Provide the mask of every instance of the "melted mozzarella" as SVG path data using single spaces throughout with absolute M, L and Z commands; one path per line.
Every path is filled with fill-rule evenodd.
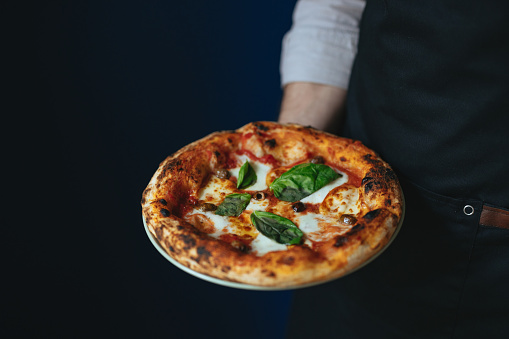
M 246 206 L 246 210 L 251 211 L 265 211 L 269 204 L 269 203 L 268 199 L 260 200 L 251 199 L 247 207 Z
M 306 203 L 322 203 L 323 201 L 330 191 L 337 187 L 342 185 L 348 181 L 348 177 L 345 173 L 339 172 L 342 176 L 332 181 L 317 191 L 306 197 L 302 199 L 301 198 L 301 202 Z
M 295 220 L 298 226 L 303 232 L 305 235 L 305 244 L 311 245 L 311 241 L 317 242 L 330 240 L 335 236 L 339 235 L 349 230 L 350 228 L 341 225 L 338 221 L 338 219 L 330 216 L 326 216 L 319 214 L 311 213 L 307 213 L 296 217 Z
M 360 211 L 359 188 L 346 185 L 341 187 L 335 188 L 323 201 L 320 206 L 320 213 L 325 215 L 330 214 L 336 215 L 338 216 L 342 214 L 350 214 L 354 215 L 358 214 Z
M 218 239 L 220 235 L 225 233 L 225 232 L 229 227 L 230 223 L 228 219 L 228 217 L 217 215 L 213 212 L 207 211 L 202 211 L 195 209 L 193 209 L 189 214 L 188 212 L 188 216 L 191 216 L 195 214 L 199 214 L 203 215 L 209 219 L 214 226 L 215 232 L 208 235 Z
M 299 227 L 300 230 L 306 234 L 316 232 L 320 230 L 320 228 L 318 224 L 320 216 L 316 214 L 312 213 L 309 213 L 302 215 L 295 218 L 295 221 Z
M 214 225 L 215 231 L 209 234 L 208 235 L 219 240 L 222 234 L 236 234 L 235 226 L 231 219 L 229 219 L 234 217 L 220 216 L 211 211 L 204 212 L 195 209 L 188 214 L 189 217 L 195 214 L 201 214 L 208 218 Z M 276 251 L 286 250 L 287 246 L 276 242 L 265 236 L 260 233 L 253 227 L 253 232 L 256 237 L 250 244 L 251 249 L 257 256 L 261 256 L 269 252 Z
M 289 165 L 296 162 L 300 160 L 306 159 L 308 152 L 308 148 L 306 144 L 296 139 L 290 139 L 285 141 L 282 147 L 282 153 L 283 165 Z
M 238 176 L 241 166 L 247 161 L 249 162 L 255 172 L 257 176 L 257 180 L 255 184 L 247 188 L 247 190 L 254 191 L 259 191 L 267 189 L 266 180 L 267 175 L 273 168 L 260 162 L 251 160 L 250 158 L 244 155 L 239 156 L 235 155 L 237 161 L 240 165 L 234 168 L 229 170 L 231 175 L 238 178 Z
M 259 256 L 261 256 L 269 252 L 276 251 L 286 250 L 288 246 L 281 244 L 280 244 L 261 234 L 259 234 L 250 244 L 253 252 L 254 251 Z
M 225 196 L 229 194 L 234 193 L 235 188 L 235 184 L 229 180 L 225 179 L 221 179 L 215 176 L 211 176 L 207 184 L 202 188 L 200 190 L 198 194 L 198 200 L 209 202 L 207 203 L 219 204 L 223 201 Z

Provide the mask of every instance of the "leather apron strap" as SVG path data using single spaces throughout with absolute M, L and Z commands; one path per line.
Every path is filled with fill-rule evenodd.
M 509 229 L 509 211 L 487 205 L 484 205 L 480 218 L 480 223 L 482 226 Z

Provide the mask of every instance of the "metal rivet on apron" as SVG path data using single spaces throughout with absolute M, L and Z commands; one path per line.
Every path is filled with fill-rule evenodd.
M 474 212 L 474 208 L 470 205 L 465 205 L 463 209 L 464 214 L 470 216 L 468 215 L 472 215 Z

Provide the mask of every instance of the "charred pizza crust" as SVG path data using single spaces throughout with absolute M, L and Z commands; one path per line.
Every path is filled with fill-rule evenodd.
M 217 132 L 190 144 L 167 158 L 162 162 L 143 193 L 142 202 L 142 212 L 148 229 L 170 256 L 183 265 L 197 272 L 223 280 L 261 286 L 293 287 L 339 277 L 353 270 L 367 261 L 387 245 L 397 228 L 403 212 L 403 200 L 398 180 L 392 169 L 374 152 L 357 141 L 336 136 L 307 127 L 292 124 L 284 125 L 272 122 L 258 122 L 248 124 L 237 130 Z M 348 172 L 360 189 L 363 208 L 363 214 L 348 232 L 327 241 L 316 250 L 300 245 L 292 245 L 285 251 L 270 252 L 260 256 L 245 252 L 227 243 L 209 236 L 182 219 L 185 207 L 196 203 L 197 193 L 209 175 L 227 166 L 228 154 L 241 149 L 259 158 L 268 156 L 280 166 L 286 166 L 319 154 L 329 163 Z

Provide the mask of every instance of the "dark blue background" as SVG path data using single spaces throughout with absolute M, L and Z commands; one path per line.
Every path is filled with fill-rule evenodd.
M 17 4 L 15 9 L 3 13 L 16 16 L 6 33 L 9 46 L 5 51 L 12 59 L 6 65 L 13 76 L 9 81 L 10 114 L 23 131 L 8 148 L 14 151 L 18 174 L 25 178 L 23 189 L 16 189 L 19 212 L 7 214 L 18 219 L 9 244 L 9 287 L 2 303 L 6 313 L 2 318 L 1 333 L 25 337 L 63 337 L 279 338 L 283 336 L 291 292 L 258 292 L 230 289 L 199 280 L 175 268 L 158 253 L 148 240 L 142 225 L 140 204 L 141 194 L 160 161 L 183 146 L 216 130 L 237 128 L 251 121 L 276 119 L 281 95 L 278 71 L 281 39 L 290 26 L 294 1 L 148 1 L 94 2 L 62 1 Z

